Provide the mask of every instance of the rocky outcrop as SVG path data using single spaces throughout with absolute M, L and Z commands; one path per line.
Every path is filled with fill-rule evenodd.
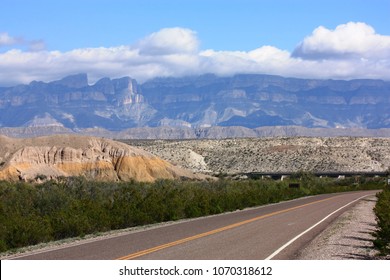
M 194 178 L 200 179 L 201 177 L 183 169 L 178 168 L 166 161 L 142 150 L 114 141 L 101 138 L 67 135 L 22 139 L 14 139 L 2 136 L 0 138 L 0 180 L 33 180 L 45 178 L 56 178 L 62 176 L 84 176 L 91 179 L 113 181 L 121 180 L 152 181 L 157 179 Z

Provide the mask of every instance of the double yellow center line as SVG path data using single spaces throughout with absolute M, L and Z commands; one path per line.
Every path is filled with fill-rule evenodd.
M 282 210 L 276 211 L 271 213 L 259 216 L 246 220 L 232 224 L 206 232 L 168 243 L 140 251 L 118 258 L 118 260 L 128 260 L 133 259 L 155 252 L 181 244 L 208 236 L 225 231 L 231 229 L 247 224 L 269 217 L 288 212 L 301 208 L 311 205 L 323 202 L 329 200 L 336 198 L 332 197 L 312 202 Z

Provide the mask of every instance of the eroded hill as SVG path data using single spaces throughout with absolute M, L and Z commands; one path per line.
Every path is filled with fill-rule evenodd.
M 339 137 L 331 138 L 309 137 L 291 137 L 281 138 L 272 138 L 231 139 L 219 140 L 154 140 L 146 141 L 126 140 L 126 143 L 140 147 L 174 164 L 197 172 L 212 173 L 226 173 L 231 174 L 251 172 L 296 172 L 300 171 L 325 172 L 359 172 L 386 171 L 390 166 L 390 138 Z
M 153 181 L 157 179 L 171 179 L 184 177 L 191 178 L 199 178 L 189 171 L 179 168 L 160 158 L 140 149 L 118 142 L 102 138 L 68 135 L 53 136 L 23 139 L 17 139 L 0 136 L 0 180 L 36 180 L 42 178 L 56 178 L 62 176 L 84 176 L 91 179 L 102 180 L 122 180 Z

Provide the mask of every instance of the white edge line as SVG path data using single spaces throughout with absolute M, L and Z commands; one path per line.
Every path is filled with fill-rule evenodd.
M 303 232 L 293 238 L 289 241 L 283 245 L 278 249 L 266 258 L 264 259 L 266 260 L 270 260 L 280 253 L 283 250 L 299 238 L 317 226 L 323 222 L 331 216 L 337 212 L 350 205 L 365 197 L 372 195 L 370 193 L 369 195 L 365 195 L 356 199 L 341 207 L 331 213 L 315 224 Z

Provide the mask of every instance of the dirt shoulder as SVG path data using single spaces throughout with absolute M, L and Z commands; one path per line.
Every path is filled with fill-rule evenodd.
M 376 201 L 376 196 L 371 196 L 362 200 L 351 209 L 344 213 L 329 227 L 318 236 L 298 255 L 297 259 L 306 260 L 357 260 L 378 259 L 377 254 L 379 253 L 373 247 L 372 240 L 375 238 L 371 235 L 376 229 L 376 224 L 375 215 L 373 211 Z

